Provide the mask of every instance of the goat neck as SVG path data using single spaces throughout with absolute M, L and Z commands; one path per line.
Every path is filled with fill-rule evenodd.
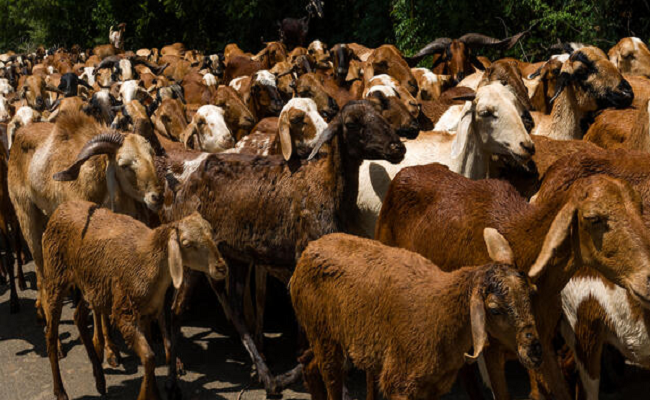
M 557 140 L 580 140 L 583 136 L 583 132 L 581 126 L 581 121 L 587 114 L 580 109 L 572 87 L 568 86 L 558 97 L 554 102 L 552 106 L 549 138 Z

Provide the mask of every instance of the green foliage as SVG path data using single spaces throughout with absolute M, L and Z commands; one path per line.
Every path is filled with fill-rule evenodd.
M 437 37 L 458 37 L 471 31 L 501 38 L 530 28 L 530 32 L 508 55 L 537 61 L 548 56 L 546 48 L 557 40 L 586 42 L 608 49 L 622 37 L 637 36 L 647 41 L 650 37 L 650 19 L 642 17 L 650 12 L 648 0 L 404 0 L 325 0 L 325 20 L 312 19 L 309 38 L 319 38 L 327 43 L 356 42 L 372 47 L 385 43 L 393 43 L 409 55 Z M 227 43 L 235 42 L 248 51 L 257 51 L 263 46 L 262 41 L 276 40 L 278 36 L 276 23 L 286 17 L 300 18 L 306 15 L 307 0 L 238 0 L 220 1 L 186 0 L 0 0 L 0 54 L 6 50 L 27 51 L 40 44 L 70 46 L 75 43 L 88 47 L 107 42 L 109 28 L 121 22 L 127 22 L 126 48 L 156 47 L 179 41 L 191 47 L 211 52 L 221 51 Z

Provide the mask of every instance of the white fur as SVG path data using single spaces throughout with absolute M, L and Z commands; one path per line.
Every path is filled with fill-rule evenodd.
M 392 77 L 386 74 L 381 74 L 375 76 L 371 78 L 369 82 L 369 86 L 377 85 L 381 85 L 390 87 L 396 90 L 399 83 Z
M 212 74 L 210 73 L 206 73 L 203 77 L 202 79 L 204 84 L 207 86 L 215 86 L 217 85 L 217 81 L 216 77 Z
M 121 70 L 121 80 L 125 81 L 132 80 L 134 77 L 133 72 L 132 65 L 130 61 L 125 59 L 121 59 L 119 62 L 119 66 Z
M 433 130 L 436 131 L 451 131 L 455 132 L 457 128 L 461 118 L 463 114 L 464 105 L 451 105 L 440 118 L 437 122 Z
M 6 98 L 0 94 L 0 122 L 4 122 L 8 121 L 11 117 L 9 111 L 9 104 Z
M 526 142 L 532 146 L 531 138 L 526 131 L 515 105 L 517 101 L 512 92 L 499 83 L 495 83 L 479 88 L 474 105 L 468 102 L 464 111 L 465 116 L 455 137 L 435 132 L 421 132 L 417 139 L 403 142 L 407 150 L 404 160 L 398 164 L 392 164 L 386 161 L 363 161 L 359 174 L 359 188 L 357 203 L 360 214 L 357 220 L 359 224 L 353 232 L 373 238 L 376 221 L 389 185 L 394 176 L 402 169 L 409 166 L 422 165 L 436 162 L 449 166 L 450 170 L 474 179 L 481 179 L 487 177 L 487 163 L 491 155 L 498 153 L 507 154 L 511 151 L 506 147 L 510 144 L 513 149 L 519 149 L 519 142 Z M 476 132 L 472 120 L 475 112 L 482 110 L 487 105 L 494 106 L 499 116 L 494 121 L 490 132 Z M 490 148 L 485 148 L 479 136 L 487 136 Z M 453 149 L 456 154 L 452 154 Z
M 47 67 L 48 74 L 51 75 L 55 73 L 55 70 L 53 66 L 48 66 L 50 67 Z
M 229 85 L 231 87 L 237 91 L 240 91 L 244 80 L 250 77 L 248 76 L 241 76 L 243 77 L 239 77 L 232 80 L 231 81 Z
M 212 105 L 205 105 L 199 108 L 194 118 L 198 116 L 204 117 L 206 122 L 202 129 L 198 129 L 201 136 L 201 150 L 212 153 L 216 153 L 234 147 L 235 141 L 225 121 L 224 116 L 225 112 L 222 108 Z
M 258 82 L 263 85 L 271 86 L 275 87 L 276 85 L 276 77 L 270 71 L 266 70 L 260 70 L 254 75 L 255 81 Z
M 389 86 L 383 85 L 377 85 L 373 86 L 369 89 L 364 97 L 366 98 L 370 97 L 373 92 L 380 92 L 384 94 L 384 96 L 389 97 L 396 97 L 397 93 L 394 88 Z
M 202 153 L 196 158 L 191 160 L 187 160 L 183 162 L 183 172 L 179 175 L 174 173 L 174 176 L 178 181 L 182 183 L 186 181 L 190 176 L 211 153 Z
M 571 54 L 560 54 L 556 55 L 553 55 L 549 58 L 552 60 L 557 60 L 563 63 L 567 61 L 569 59 L 570 55 Z
M 316 40 L 309 44 L 308 50 L 309 49 L 313 49 L 315 51 L 324 51 L 324 47 L 322 42 L 320 40 Z
M 463 79 L 461 82 L 459 82 L 457 86 L 461 86 L 470 88 L 476 91 L 481 80 L 482 80 L 484 73 L 483 71 L 477 71 Z
M 639 47 L 643 45 L 644 45 L 643 41 L 637 37 L 631 37 L 632 43 L 633 41 L 634 49 L 635 51 L 639 51 Z
M 3 78 L 1 79 L 0 80 L 0 95 L 6 95 L 11 93 L 15 91 L 13 88 L 9 83 L 8 79 Z
M 138 93 L 140 88 L 138 84 L 138 81 L 134 80 L 129 80 L 124 82 L 121 86 L 119 91 L 121 100 L 125 104 L 133 100 L 137 100 Z
M 287 112 L 292 108 L 299 109 L 309 116 L 316 130 L 316 134 L 312 140 L 304 144 L 310 148 L 313 148 L 322 133 L 327 128 L 327 124 L 318 111 L 316 103 L 311 98 L 293 98 L 282 109 L 279 120 L 282 120 L 282 115 Z
M 14 116 L 8 124 L 7 135 L 8 147 L 11 148 L 15 135 L 16 131 L 21 127 L 29 124 L 33 122 L 40 121 L 41 115 L 40 113 L 28 106 L 23 106 L 17 110 Z
M 93 67 L 85 67 L 83 68 L 83 72 L 80 77 L 80 78 L 86 80 L 86 81 L 89 85 L 94 86 L 95 82 L 95 77 L 94 72 L 95 68 Z

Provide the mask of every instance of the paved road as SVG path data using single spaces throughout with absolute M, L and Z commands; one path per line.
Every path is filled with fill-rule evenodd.
M 195 400 L 210 399 L 236 400 L 244 388 L 241 400 L 260 400 L 266 397 L 260 385 L 250 379 L 251 364 L 237 337 L 223 318 L 214 298 L 208 290 L 199 291 L 186 318 L 180 352 L 188 373 L 181 378 L 181 387 L 185 399 Z M 16 315 L 9 315 L 8 304 L 9 292 L 3 285 L 0 289 L 0 400 L 33 400 L 52 399 L 51 375 L 45 347 L 43 328 L 36 324 L 34 308 L 35 291 L 31 290 L 20 293 L 22 311 Z M 60 362 L 65 387 L 71 399 L 91 400 L 101 398 L 95 389 L 91 367 L 72 321 L 72 306 L 66 302 L 59 333 L 68 356 Z M 286 297 L 278 296 L 270 300 L 273 308 L 267 321 L 266 355 L 274 372 L 282 372 L 292 367 L 295 359 L 292 335 L 278 332 L 292 332 L 289 323 L 291 316 L 281 312 L 288 306 Z M 143 372 L 138 359 L 118 340 L 124 361 L 123 367 L 113 369 L 104 364 L 109 399 L 136 399 Z M 624 394 L 602 397 L 609 399 L 632 399 L 647 398 L 650 391 L 650 374 L 633 370 L 629 375 Z M 515 399 L 524 399 L 528 391 L 527 376 L 514 365 L 509 372 L 509 379 Z M 159 386 L 162 391 L 166 369 L 164 365 L 164 352 L 160 343 L 153 343 L 159 366 L 156 370 Z M 356 372 L 349 383 L 353 396 L 358 399 L 364 399 L 363 376 Z M 284 399 L 309 399 L 305 389 L 299 384 L 284 393 Z M 466 398 L 456 386 L 444 400 L 458 400 Z M 30 264 L 27 269 L 28 279 L 35 277 Z M 278 285 L 278 293 L 283 289 Z

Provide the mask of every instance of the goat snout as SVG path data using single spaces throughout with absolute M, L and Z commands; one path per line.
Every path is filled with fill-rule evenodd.
M 148 194 L 145 197 L 145 202 L 148 208 L 155 212 L 159 210 L 162 205 L 163 200 L 163 196 L 162 195 L 158 193 L 153 192 Z
M 44 109 L 45 105 L 45 104 L 44 100 L 42 96 L 38 96 L 35 100 L 35 106 L 38 111 L 42 111 Z
M 631 86 L 627 80 L 623 79 L 620 83 L 615 90 L 611 90 L 607 93 L 605 101 L 606 104 L 600 104 L 606 107 L 611 106 L 618 108 L 623 108 L 627 107 L 631 105 L 634 99 L 634 94 L 633 90 Z
M 404 158 L 406 152 L 406 148 L 403 143 L 399 142 L 391 142 L 388 146 L 386 157 L 388 161 L 395 164 L 401 162 Z
M 530 142 L 520 142 L 520 146 L 531 156 L 533 156 L 535 153 L 535 147 L 533 142 L 532 141 Z

